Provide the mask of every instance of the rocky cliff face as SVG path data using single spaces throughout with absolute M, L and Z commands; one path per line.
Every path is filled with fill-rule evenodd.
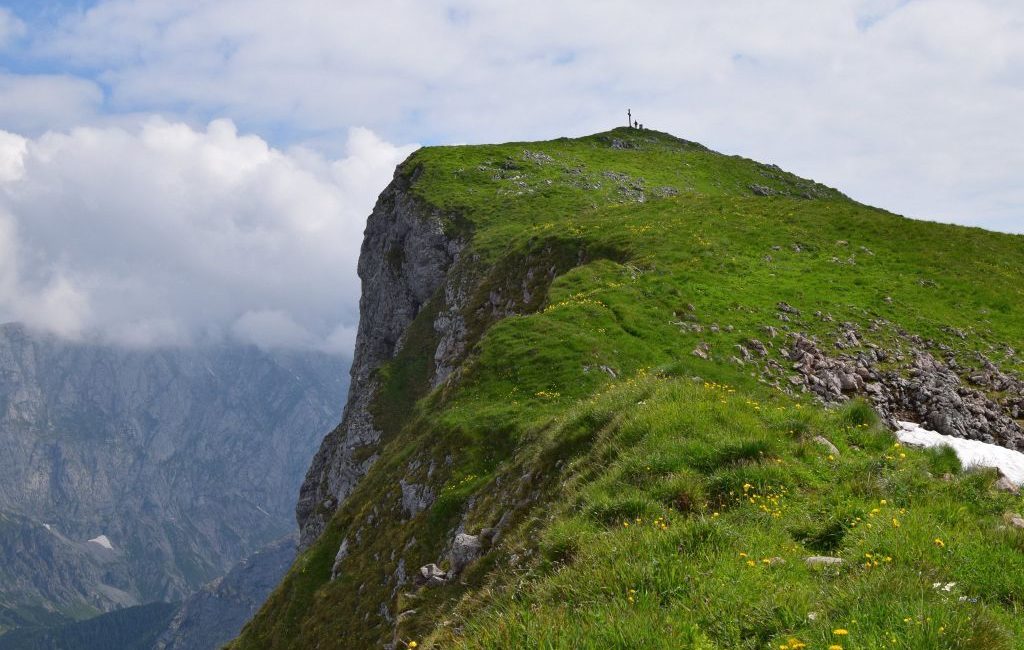
M 45 622 L 47 612 L 58 618 L 78 618 L 116 607 L 146 602 L 180 600 L 242 559 L 293 529 L 292 506 L 303 472 L 324 430 L 338 421 L 346 360 L 321 354 L 265 353 L 253 348 L 129 351 L 102 346 L 69 343 L 9 325 L 0 328 L 0 514 L 0 555 L 3 626 L 12 628 L 30 612 L 29 623 Z
M 435 324 L 436 335 L 446 341 L 446 349 L 457 350 L 461 323 L 458 319 L 460 294 L 454 287 L 442 288 L 449 270 L 457 262 L 464 243 L 460 238 L 446 234 L 441 213 L 418 202 L 409 191 L 410 182 L 400 171 L 381 195 L 367 222 L 358 268 L 362 286 L 359 327 L 350 374 L 351 380 L 343 421 L 322 442 L 303 483 L 296 512 L 300 530 L 300 548 L 306 548 L 317 538 L 333 512 L 375 460 L 381 432 L 370 410 L 378 387 L 374 374 L 383 363 L 393 358 L 407 342 L 407 331 L 414 318 L 436 297 L 446 303 Z M 428 372 L 436 377 L 436 367 Z

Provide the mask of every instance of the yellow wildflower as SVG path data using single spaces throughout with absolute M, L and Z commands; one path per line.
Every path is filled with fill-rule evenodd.
M 942 548 L 946 546 L 944 542 L 941 538 L 935 538 L 934 543 L 937 547 Z
M 848 630 L 842 628 L 838 628 L 838 629 L 833 630 L 833 635 L 838 636 L 845 636 L 849 634 Z

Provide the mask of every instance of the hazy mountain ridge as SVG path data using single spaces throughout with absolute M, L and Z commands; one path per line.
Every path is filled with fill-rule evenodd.
M 23 607 L 56 610 L 75 618 L 127 604 L 181 600 L 204 583 L 223 574 L 238 561 L 293 530 L 293 506 L 301 476 L 320 437 L 338 421 L 345 393 L 347 360 L 314 352 L 264 352 L 252 347 L 133 350 L 64 341 L 14 325 L 0 327 L 0 513 L 7 513 L 0 564 L 9 573 L 0 588 L 4 612 L 12 615 Z
M 232 639 L 255 613 L 286 572 L 294 559 L 298 537 L 297 533 L 274 542 L 232 568 L 226 575 L 208 584 L 185 601 L 154 644 L 154 650 L 200 650 L 218 648 Z
M 123 650 L 214 650 L 233 638 L 257 610 L 294 560 L 298 534 L 294 533 L 268 545 L 240 562 L 227 573 L 205 585 L 181 603 L 160 603 L 123 607 L 85 620 L 61 624 L 57 616 L 44 614 L 42 619 L 24 618 L 10 622 L 20 628 L 0 635 L 0 650 L 108 650 L 113 647 Z M 94 577 L 92 584 L 85 580 L 85 589 L 94 589 L 100 580 Z M 27 560 L 38 561 L 40 554 L 26 553 Z M 40 573 L 38 567 L 28 566 L 29 571 Z M 39 628 L 49 621 L 59 622 Z M 58 600 L 50 594 L 48 601 Z M 72 590 L 72 597 L 81 595 Z M 72 560 L 69 564 L 79 571 Z

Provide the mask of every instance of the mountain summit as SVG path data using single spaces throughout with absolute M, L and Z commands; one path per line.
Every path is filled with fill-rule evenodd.
M 297 507 L 303 548 L 293 568 L 233 648 L 551 648 L 609 647 L 684 648 L 1018 648 L 1024 628 L 1016 611 L 1024 600 L 1024 520 L 1015 485 L 991 469 L 966 469 L 952 450 L 904 447 L 895 432 L 918 430 L 1023 450 L 1024 349 L 1024 237 L 905 219 L 769 165 L 722 154 L 664 133 L 623 128 L 574 140 L 421 149 L 400 166 L 368 219 L 359 267 L 364 292 L 349 400 L 342 424 L 325 439 L 307 475 Z

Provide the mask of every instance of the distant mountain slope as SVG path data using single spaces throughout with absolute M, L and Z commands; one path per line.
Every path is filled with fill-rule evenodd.
M 266 598 L 284 575 L 294 559 L 298 535 L 293 534 L 271 544 L 232 568 L 225 576 L 209 584 L 186 600 L 154 644 L 154 650 L 211 650 L 221 647 L 235 636 L 262 605 Z
M 627 648 L 978 648 L 1024 648 L 1024 505 L 992 471 L 964 471 L 952 452 L 900 447 L 891 429 L 899 420 L 1024 451 L 1024 237 L 904 219 L 768 165 L 723 155 L 664 133 L 618 129 L 576 140 L 420 149 L 400 166 L 369 217 L 359 265 L 363 291 L 350 397 L 342 424 L 325 439 L 307 475 L 297 509 L 303 539 L 296 563 L 232 648 Z
M 267 353 L 251 347 L 232 347 L 135 351 L 64 341 L 8 324 L 0 332 L 0 627 L 78 618 L 130 604 L 180 600 L 245 557 L 293 529 L 292 508 L 302 474 L 322 434 L 337 422 L 347 385 L 344 359 L 317 353 Z
M 151 650 L 158 634 L 167 624 L 179 606 L 173 603 L 154 603 L 119 610 L 87 620 L 66 624 L 46 631 L 28 629 L 16 630 L 0 636 L 0 650 Z
M 86 620 L 43 628 L 27 627 L 0 635 L 0 650 L 182 650 L 215 650 L 233 638 L 257 610 L 294 560 L 297 536 L 293 534 L 276 541 L 242 561 L 224 576 L 204 586 L 182 603 L 159 603 L 122 608 Z

